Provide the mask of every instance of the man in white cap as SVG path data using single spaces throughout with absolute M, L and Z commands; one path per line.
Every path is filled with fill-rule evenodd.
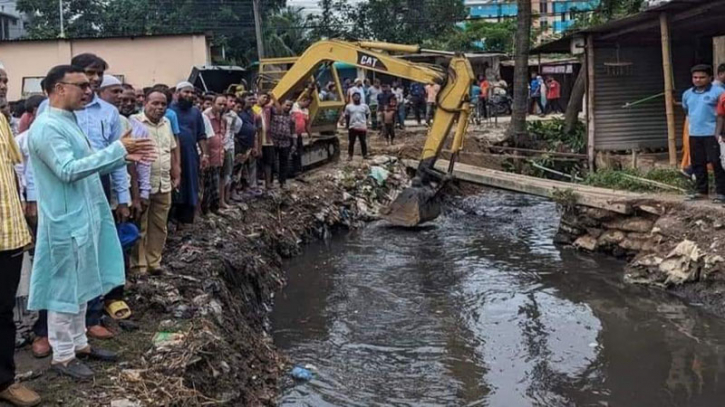
M 175 216 L 180 224 L 191 224 L 194 220 L 199 194 L 199 179 L 200 171 L 206 168 L 209 162 L 209 155 L 207 147 L 206 132 L 204 121 L 201 111 L 194 106 L 194 88 L 191 83 L 184 81 L 177 84 L 176 89 L 176 102 L 172 103 L 169 109 L 173 110 L 177 114 L 180 131 L 178 137 L 178 144 L 181 161 L 181 181 L 179 186 L 180 196 L 179 201 L 175 203 Z M 201 149 L 202 155 L 200 158 L 196 145 Z
M 98 92 L 99 97 L 103 100 L 113 105 L 118 109 L 120 102 L 120 97 L 123 92 L 123 89 L 121 81 L 113 75 L 104 74 L 103 79 Z

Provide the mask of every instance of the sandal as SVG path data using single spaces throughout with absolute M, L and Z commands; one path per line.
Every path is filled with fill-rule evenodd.
M 130 308 L 124 301 L 120 300 L 116 300 L 106 304 L 105 310 L 111 318 L 117 320 L 121 320 L 128 319 L 132 313 Z

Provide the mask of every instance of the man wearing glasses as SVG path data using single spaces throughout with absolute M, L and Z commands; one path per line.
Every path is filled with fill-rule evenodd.
M 122 127 L 118 111 L 116 107 L 104 101 L 96 94 L 102 84 L 104 73 L 108 68 L 107 62 L 95 54 L 86 53 L 75 56 L 71 61 L 71 65 L 81 68 L 87 77 L 87 82 L 82 85 L 90 87 L 91 92 L 84 92 L 82 102 L 75 112 L 78 125 L 86 136 L 92 148 L 97 151 L 104 149 L 121 137 Z M 101 176 L 103 191 L 110 203 L 113 194 L 118 202 L 116 210 L 117 219 L 122 222 L 128 219 L 130 212 L 129 205 L 131 201 L 127 169 L 121 167 Z M 101 298 L 95 298 L 88 302 L 86 321 L 89 336 L 98 339 L 109 339 L 113 337 L 113 333 L 101 324 L 104 304 Z M 46 357 L 50 352 L 50 346 L 47 335 L 46 313 L 42 312 L 34 328 L 36 336 L 32 347 L 35 357 Z M 107 303 L 123 301 L 123 282 L 109 293 L 106 299 Z M 39 115 L 49 107 L 47 99 L 39 108 Z
M 53 354 L 52 369 L 78 380 L 93 378 L 93 371 L 78 359 L 87 358 L 108 361 L 116 360 L 116 353 L 89 346 L 86 334 L 86 303 L 107 293 L 115 287 L 125 283 L 123 255 L 108 201 L 103 193 L 102 176 L 126 167 L 126 160 L 136 162 L 149 162 L 155 159 L 156 150 L 152 139 L 133 139 L 128 132 L 102 149 L 95 147 L 77 118 L 77 113 L 92 96 L 92 85 L 82 69 L 63 64 L 50 70 L 43 83 L 50 102 L 45 112 L 39 116 L 31 129 L 28 142 L 38 195 L 39 222 L 28 309 L 48 311 L 48 335 Z

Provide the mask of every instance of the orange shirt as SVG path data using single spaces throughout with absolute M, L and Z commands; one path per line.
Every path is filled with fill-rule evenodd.
M 717 114 L 719 116 L 725 116 L 725 93 L 723 93 L 719 98 L 716 108 Z
M 490 89 L 490 84 L 488 80 L 484 79 L 480 84 L 481 92 L 479 97 L 482 99 L 487 99 Z

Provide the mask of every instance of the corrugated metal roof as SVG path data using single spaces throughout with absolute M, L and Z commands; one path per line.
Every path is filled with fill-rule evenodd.
M 626 104 L 664 92 L 664 84 L 660 50 L 653 47 L 632 47 L 620 49 L 620 61 L 632 62 L 631 74 L 618 76 L 608 73 L 605 63 L 617 61 L 616 48 L 597 48 L 595 56 L 595 149 L 600 150 L 662 149 L 667 147 L 667 131 L 664 96 L 629 108 L 622 108 Z M 679 79 L 678 85 L 687 86 L 682 77 L 688 78 L 689 74 L 683 67 L 675 71 L 675 77 Z M 681 135 L 684 116 L 680 108 L 676 110 L 677 133 Z M 678 89 L 678 94 L 685 89 Z

